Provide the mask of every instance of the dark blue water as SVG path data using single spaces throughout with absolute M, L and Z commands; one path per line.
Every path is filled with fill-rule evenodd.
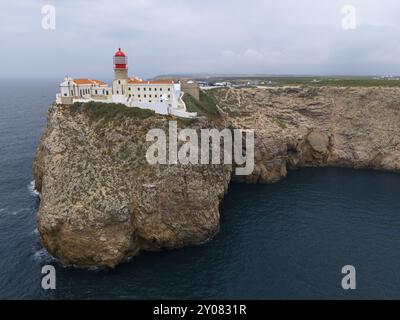
M 15 84 L 0 83 L 0 298 L 43 298 L 60 299 L 85 298 L 262 298 L 284 299 L 289 298 L 400 298 L 400 175 L 379 172 L 342 169 L 304 169 L 290 173 L 287 179 L 274 185 L 232 185 L 221 207 L 221 229 L 215 239 L 206 245 L 161 253 L 144 253 L 114 270 L 80 270 L 61 267 L 41 248 L 35 225 L 38 200 L 30 188 L 32 178 L 32 162 L 36 145 L 45 122 L 45 113 L 57 90 L 56 82 L 42 80 L 18 83 L 21 93 L 14 90 Z M 49 292 L 41 289 L 41 267 L 46 264 L 55 264 L 57 272 L 57 290 Z M 341 289 L 341 267 L 349 264 L 355 266 L 357 271 L 357 290 L 349 292 Z

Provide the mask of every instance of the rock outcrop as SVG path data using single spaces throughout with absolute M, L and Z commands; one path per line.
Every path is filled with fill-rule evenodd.
M 48 251 L 66 265 L 113 267 L 128 257 L 136 254 L 141 250 L 157 250 L 198 244 L 208 240 L 217 232 L 219 225 L 219 203 L 227 189 L 231 173 L 231 166 L 216 165 L 212 166 L 150 165 L 146 160 L 146 150 L 150 143 L 146 142 L 146 133 L 153 128 L 165 129 L 168 133 L 168 122 L 165 117 L 154 115 L 146 118 L 124 117 L 108 121 L 103 119 L 95 120 L 85 112 L 71 112 L 68 106 L 53 106 L 49 109 L 47 126 L 44 130 L 37 153 L 34 168 L 36 188 L 41 194 L 41 202 L 38 215 L 38 228 L 44 245 Z M 212 127 L 216 125 L 205 119 L 189 125 L 193 128 Z M 186 127 L 187 123 L 180 123 L 180 127 Z
M 216 165 L 150 165 L 146 160 L 146 133 L 152 128 L 168 129 L 168 117 L 153 115 L 126 117 L 94 117 L 83 111 L 76 112 L 65 106 L 52 106 L 48 113 L 48 120 L 38 147 L 34 168 L 36 188 L 41 194 L 41 202 L 38 214 L 38 227 L 44 247 L 65 265 L 113 267 L 142 250 L 162 250 L 203 243 L 213 237 L 219 226 L 219 204 L 225 193 L 231 180 L 250 183 L 266 183 L 275 182 L 285 177 L 288 170 L 305 166 L 340 166 L 398 171 L 400 167 L 400 88 L 279 87 L 275 88 L 220 89 L 212 92 L 224 116 L 219 121 L 204 119 L 186 121 L 178 120 L 179 128 L 230 128 L 255 129 L 255 171 L 249 176 L 234 176 L 232 166 Z

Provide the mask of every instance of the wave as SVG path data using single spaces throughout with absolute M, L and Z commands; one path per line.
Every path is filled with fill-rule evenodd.
M 40 194 L 35 188 L 35 180 L 32 180 L 28 186 L 28 190 L 30 191 L 31 195 L 32 195 L 36 197 L 40 196 Z
M 33 258 L 35 261 L 48 263 L 56 261 L 55 260 L 55 258 L 48 253 L 48 251 L 44 248 L 42 248 L 40 249 L 34 253 Z
M 93 272 L 97 272 L 105 270 L 105 268 L 95 266 L 91 266 L 87 268 L 88 271 Z

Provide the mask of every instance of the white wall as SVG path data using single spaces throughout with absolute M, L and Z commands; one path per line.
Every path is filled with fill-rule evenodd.
M 113 87 L 113 94 L 116 95 L 127 95 L 128 93 L 128 83 L 127 79 L 117 79 L 113 80 L 112 89 Z
M 158 102 L 160 101 L 154 102 L 138 102 L 131 98 L 129 101 L 128 106 L 133 107 L 137 107 L 145 109 L 149 109 L 154 111 L 157 113 L 166 115 L 170 113 L 168 112 L 169 108 L 169 104 L 168 101 Z
M 61 96 L 67 97 L 71 96 L 71 91 L 69 90 L 72 90 L 72 86 L 70 87 L 69 88 L 66 84 L 66 86 L 62 86 L 61 84 L 60 89 Z
M 92 95 L 112 95 L 112 88 L 107 86 L 94 86 L 96 87 L 92 87 L 91 92 Z
M 197 116 L 197 113 L 195 112 L 189 112 L 181 110 L 171 109 L 170 110 L 170 114 L 173 115 L 180 117 L 187 118 L 193 118 Z
M 149 84 L 145 83 L 143 84 L 129 84 L 127 95 L 131 95 L 132 100 L 138 103 L 155 103 L 160 102 L 165 100 L 169 101 L 173 100 L 174 90 L 174 84 Z

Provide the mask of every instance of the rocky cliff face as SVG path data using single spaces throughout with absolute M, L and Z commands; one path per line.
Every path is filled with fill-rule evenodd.
M 286 176 L 287 170 L 307 166 L 335 166 L 397 171 L 400 169 L 400 88 L 327 87 L 280 87 L 282 88 L 230 89 L 214 91 L 220 107 L 226 114 L 234 127 L 254 129 L 256 133 L 255 150 L 255 159 L 256 167 L 252 176 L 233 179 L 250 182 L 275 182 Z
M 34 168 L 36 189 L 41 192 L 41 202 L 38 215 L 38 227 L 44 247 L 64 264 L 84 266 L 106 266 L 113 267 L 128 257 L 136 254 L 141 250 L 157 250 L 198 244 L 208 240 L 217 232 L 219 225 L 219 203 L 227 189 L 232 169 L 228 166 L 217 165 L 213 166 L 153 165 L 148 164 L 145 157 L 147 148 L 151 143 L 146 143 L 146 133 L 153 128 L 165 129 L 168 133 L 168 118 L 154 115 L 146 118 L 128 117 L 116 117 L 112 120 L 96 119 L 84 112 L 71 112 L 68 107 L 53 106 L 49 109 L 47 126 L 44 130 L 37 153 Z M 193 128 L 213 127 L 217 124 L 202 119 L 194 124 L 180 123 L 180 127 L 189 126 Z
M 233 176 L 232 166 L 214 165 L 149 165 L 145 158 L 147 148 L 146 133 L 152 128 L 167 128 L 169 118 L 156 115 L 134 116 L 94 117 L 83 111 L 74 112 L 68 107 L 53 106 L 49 109 L 47 126 L 44 130 L 35 159 L 34 170 L 37 191 L 41 191 L 41 202 L 38 214 L 38 226 L 44 247 L 63 263 L 68 265 L 113 267 L 142 250 L 159 250 L 199 244 L 210 239 L 217 232 L 219 224 L 219 204 L 227 190 L 230 180 L 252 183 L 266 183 L 278 181 L 287 175 L 287 170 L 304 166 L 343 166 L 398 171 L 400 167 L 400 88 L 370 88 L 302 87 L 295 88 L 223 89 L 212 92 L 225 116 L 219 120 L 178 121 L 180 128 L 214 128 L 229 127 L 255 130 L 255 169 L 252 175 L 244 177 Z

